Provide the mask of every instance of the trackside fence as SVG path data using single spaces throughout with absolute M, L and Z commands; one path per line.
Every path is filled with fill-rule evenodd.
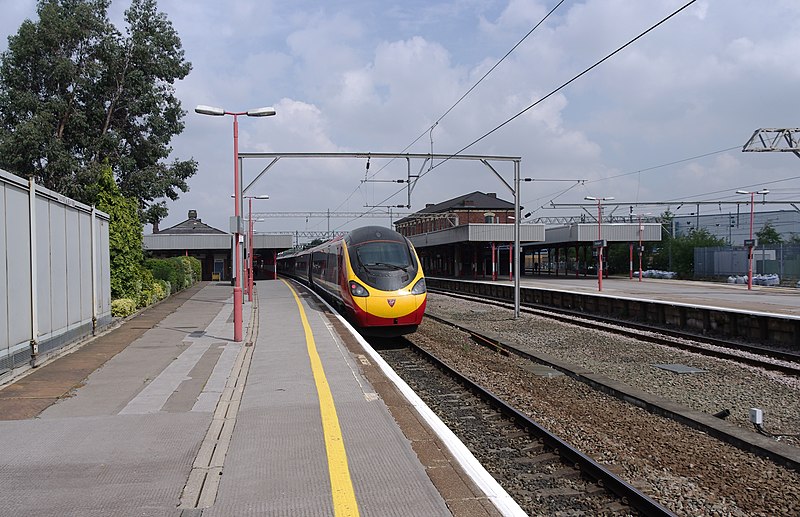
M 694 248 L 694 278 L 722 278 L 732 276 L 746 276 L 748 271 L 748 261 L 747 248 L 741 246 L 719 247 Z M 753 275 L 778 275 L 782 285 L 795 286 L 800 278 L 800 244 L 778 244 L 772 245 L 757 246 L 753 252 Z
M 49 355 L 73 341 L 91 334 L 111 321 L 110 263 L 109 252 L 109 215 L 0 169 L 0 381 L 17 368 L 37 365 Z

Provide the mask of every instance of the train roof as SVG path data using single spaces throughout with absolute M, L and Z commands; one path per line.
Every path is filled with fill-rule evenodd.
M 330 244 L 344 239 L 348 245 L 377 240 L 404 242 L 406 239 L 399 233 L 389 228 L 378 226 L 366 226 L 350 231 L 346 236 L 338 235 L 334 238 L 325 242 L 309 248 L 303 249 L 290 250 L 283 252 L 278 255 L 278 259 L 286 259 L 309 254 Z
M 380 226 L 367 226 L 365 227 L 359 228 L 350 232 L 346 239 L 347 244 L 356 244 L 376 240 L 386 240 L 404 242 L 405 238 L 400 234 L 392 229 Z

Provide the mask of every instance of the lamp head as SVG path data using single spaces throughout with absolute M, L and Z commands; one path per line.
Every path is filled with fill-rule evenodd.
M 195 108 L 195 112 L 199 114 L 214 116 L 222 116 L 225 114 L 225 110 L 221 108 L 210 106 L 203 105 L 199 105 Z
M 262 107 L 254 109 L 246 111 L 247 116 L 254 117 L 274 116 L 277 113 L 273 107 Z

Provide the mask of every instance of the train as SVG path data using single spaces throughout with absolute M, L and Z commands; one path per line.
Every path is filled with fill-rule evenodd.
M 365 226 L 309 249 L 285 253 L 278 256 L 277 268 L 280 274 L 296 279 L 313 288 L 332 303 L 364 336 L 395 337 L 415 332 L 424 315 L 427 299 L 427 289 L 420 261 L 412 244 L 408 239 L 392 229 L 379 226 Z

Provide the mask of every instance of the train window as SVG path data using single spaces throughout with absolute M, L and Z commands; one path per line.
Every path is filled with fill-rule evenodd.
M 355 249 L 356 256 L 361 265 L 368 267 L 382 267 L 406 269 L 412 265 L 410 254 L 407 246 L 402 242 L 369 242 L 357 246 Z

